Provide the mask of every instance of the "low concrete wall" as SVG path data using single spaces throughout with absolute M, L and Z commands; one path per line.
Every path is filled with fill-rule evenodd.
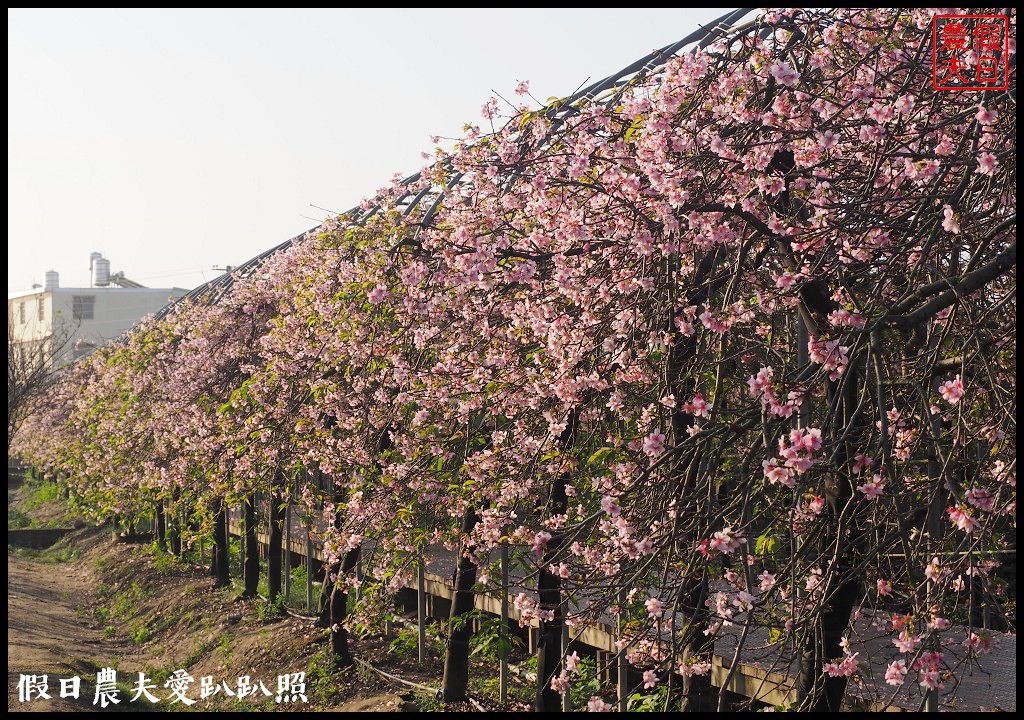
M 32 529 L 8 529 L 8 544 L 34 548 L 43 548 L 51 546 L 69 533 L 73 532 L 75 528 L 36 528 Z

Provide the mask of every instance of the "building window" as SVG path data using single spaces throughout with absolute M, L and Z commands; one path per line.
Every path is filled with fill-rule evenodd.
M 41 296 L 37 300 L 37 316 L 39 321 L 45 321 L 45 298 Z
M 79 296 L 73 296 L 73 320 L 94 320 L 94 306 L 95 296 Z
M 26 324 L 27 320 L 26 315 L 26 303 L 21 301 L 18 305 L 19 311 L 19 320 L 20 324 Z

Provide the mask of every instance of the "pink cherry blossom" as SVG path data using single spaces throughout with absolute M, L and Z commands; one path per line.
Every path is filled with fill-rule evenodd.
M 970 515 L 964 507 L 958 506 L 948 508 L 947 512 L 950 520 L 957 528 L 968 534 L 973 534 L 978 525 L 977 520 Z
M 900 636 L 893 638 L 893 643 L 901 653 L 911 653 L 915 652 L 921 641 L 920 637 L 915 636 L 908 632 L 908 629 L 904 629 L 903 633 Z
M 793 69 L 787 62 L 777 61 L 771 65 L 769 69 L 773 77 L 781 84 L 791 87 L 796 85 L 800 78 L 800 74 Z
M 992 651 L 992 635 L 987 631 L 981 632 L 971 632 L 967 638 L 962 643 L 964 648 L 977 655 L 985 655 Z
M 982 125 L 991 125 L 998 119 L 998 113 L 994 110 L 986 109 L 983 104 L 979 103 L 978 106 L 978 111 L 974 118 Z
M 942 222 L 943 229 L 954 234 L 960 234 L 961 229 L 955 217 L 953 209 L 949 204 L 945 204 L 943 207 L 944 218 Z
M 856 659 L 859 653 L 855 653 L 851 655 L 846 655 L 840 662 L 831 662 L 823 664 L 823 672 L 832 677 L 850 677 L 857 671 L 858 665 Z
M 939 680 L 939 671 L 936 669 L 924 669 L 919 672 L 918 679 L 920 686 L 926 689 L 937 690 L 943 689 L 943 685 Z
M 767 460 L 763 462 L 764 475 L 766 479 L 773 483 L 777 483 L 789 488 L 795 487 L 796 483 L 793 469 L 775 464 L 775 462 Z
M 940 394 L 945 400 L 951 404 L 956 404 L 965 394 L 964 386 L 959 373 L 951 380 L 946 381 L 939 385 L 938 390 Z
M 990 176 L 994 174 L 999 162 L 994 154 L 990 152 L 982 152 L 977 159 L 977 172 L 981 174 Z
M 662 616 L 664 611 L 664 604 L 659 598 L 648 598 L 644 604 L 649 616 L 653 618 L 658 618 Z
M 614 518 L 620 514 L 621 509 L 614 497 L 605 495 L 602 499 L 601 504 L 602 510 L 607 514 Z
M 708 674 L 711 669 L 711 663 L 707 661 L 700 661 L 699 660 L 680 664 L 678 668 L 679 673 L 685 676 L 703 676 Z
M 683 409 L 697 417 L 709 417 L 712 409 L 713 405 L 707 403 L 700 393 L 696 393 L 692 399 L 683 405 Z
M 928 579 L 933 582 L 938 582 L 949 573 L 942 566 L 937 555 L 929 562 L 925 569 L 925 574 Z
M 727 526 L 721 531 L 714 533 L 708 544 L 711 549 L 716 550 L 724 554 L 730 554 L 736 550 L 747 541 L 744 537 L 730 526 Z
M 965 493 L 965 498 L 969 504 L 986 512 L 992 512 L 995 504 L 995 498 L 991 491 L 985 488 L 970 488 Z
M 560 694 L 563 695 L 568 691 L 570 686 L 569 673 L 563 670 L 560 674 L 552 678 L 550 685 L 551 689 Z
M 653 553 L 655 549 L 655 543 L 649 538 L 645 537 L 635 542 L 634 545 L 636 551 L 642 555 L 649 555 Z
M 908 668 L 906 662 L 901 659 L 897 659 L 889 664 L 885 673 L 885 681 L 891 685 L 901 685 L 904 681 L 908 672 Z
M 653 459 L 660 455 L 664 452 L 664 443 L 666 436 L 659 431 L 655 431 L 645 438 L 643 445 L 643 452 Z
M 885 487 L 885 482 L 879 474 L 874 474 L 871 481 L 857 487 L 858 491 L 862 492 L 867 500 L 875 500 L 883 494 Z

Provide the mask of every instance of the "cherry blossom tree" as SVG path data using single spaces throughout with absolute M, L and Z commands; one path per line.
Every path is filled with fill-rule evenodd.
M 1007 91 L 941 93 L 932 88 L 929 10 L 768 11 L 677 56 L 655 57 L 604 86 L 539 108 L 489 100 L 482 110 L 490 130 L 475 127 L 429 165 L 241 272 L 224 291 L 180 308 L 66 377 L 55 407 L 37 417 L 50 439 L 20 442 L 25 455 L 71 473 L 88 501 L 126 513 L 138 499 L 186 497 L 213 515 L 258 493 L 271 496 L 270 513 L 286 496 L 321 517 L 335 650 L 348 654 L 348 628 L 377 622 L 424 558 L 445 546 L 457 562 L 444 689 L 451 700 L 466 694 L 468 625 L 473 592 L 493 592 L 502 548 L 526 571 L 514 603 L 522 620 L 540 625 L 536 708 L 555 710 L 580 671 L 577 657 L 562 646 L 562 633 L 611 616 L 623 629 L 619 649 L 642 675 L 645 690 L 667 683 L 666 705 L 694 711 L 725 710 L 726 694 L 710 684 L 715 654 L 742 657 L 759 637 L 791 678 L 798 710 L 837 711 L 852 680 L 884 705 L 901 693 L 931 705 L 990 649 L 994 630 L 1015 628 L 1015 596 L 1001 565 L 1015 548 L 1015 65 Z M 864 648 L 883 640 L 891 649 L 882 683 Z M 354 614 L 346 614 L 345 594 L 361 587 Z M 329 490 L 307 480 L 313 473 L 331 478 Z

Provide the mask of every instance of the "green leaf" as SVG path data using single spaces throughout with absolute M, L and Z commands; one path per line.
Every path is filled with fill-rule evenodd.
M 624 135 L 624 140 L 628 143 L 636 132 L 638 130 L 643 126 L 644 122 L 644 118 L 641 116 L 636 119 L 633 123 L 626 131 Z
M 767 531 L 757 538 L 755 548 L 755 552 L 761 556 L 773 556 L 777 550 L 778 542 L 776 536 Z
M 606 446 L 599 449 L 590 456 L 587 461 L 587 465 L 594 466 L 600 463 L 611 454 L 615 452 L 615 448 Z

